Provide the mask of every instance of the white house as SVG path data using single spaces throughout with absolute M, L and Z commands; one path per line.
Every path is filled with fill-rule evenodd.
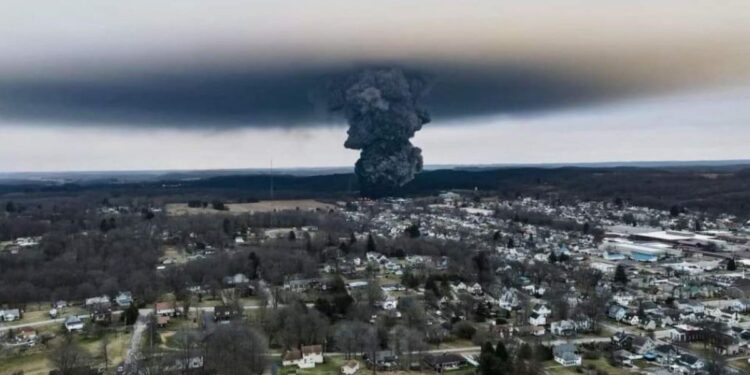
M 287 351 L 282 358 L 282 366 L 296 366 L 302 369 L 314 368 L 316 364 L 320 364 L 324 362 L 324 359 L 321 345 L 313 345 L 309 346 L 302 346 L 301 350 L 294 349 Z
M 533 308 L 533 312 L 539 315 L 546 317 L 550 315 L 552 311 L 546 305 L 542 304 L 536 304 Z
M 351 360 L 343 364 L 341 368 L 341 374 L 344 375 L 351 375 L 355 374 L 359 371 L 360 367 L 359 361 Z
M 537 326 L 542 326 L 546 324 L 546 316 L 537 314 L 538 313 L 531 313 L 528 320 L 530 325 Z
M 68 332 L 80 331 L 83 330 L 84 326 L 84 322 L 77 316 L 73 315 L 66 318 L 64 322 L 64 326 Z
M 577 366 L 581 365 L 582 361 L 581 356 L 576 353 L 576 348 L 574 344 L 566 343 L 566 344 L 557 345 L 553 349 L 554 360 L 559 363 L 563 366 Z
M 0 321 L 13 321 L 21 319 L 21 313 L 19 309 L 8 309 L 6 310 L 0 310 Z
M 519 306 L 519 301 L 516 291 L 511 289 L 508 289 L 503 291 L 499 299 L 499 307 L 506 310 L 512 310 Z
M 398 299 L 391 296 L 388 296 L 383 302 L 381 307 L 385 310 L 394 310 L 397 308 L 398 304 Z
M 85 305 L 87 308 L 96 305 L 103 305 L 110 304 L 110 299 L 108 296 L 104 295 L 103 296 L 88 298 L 85 301 Z

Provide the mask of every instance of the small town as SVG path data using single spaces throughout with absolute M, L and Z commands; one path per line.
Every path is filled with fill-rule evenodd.
M 713 374 L 717 367 L 728 373 L 744 373 L 750 368 L 750 280 L 744 271 L 750 264 L 750 224 L 730 215 L 707 215 L 675 206 L 666 211 L 631 205 L 619 198 L 606 202 L 564 202 L 529 198 L 503 199 L 467 191 L 451 191 L 428 197 L 341 201 L 273 201 L 245 204 L 168 204 L 143 211 L 126 205 L 100 207 L 95 214 L 103 217 L 100 232 L 109 236 L 117 230 L 106 227 L 134 216 L 147 217 L 160 254 L 151 271 L 159 281 L 155 291 L 135 280 L 136 290 L 122 290 L 114 283 L 88 295 L 85 283 L 63 299 L 4 305 L 0 312 L 2 352 L 20 354 L 3 365 L 3 371 L 12 371 L 15 362 L 28 373 L 77 354 L 63 351 L 79 350 L 98 364 L 90 370 L 126 374 L 150 373 L 144 368 L 167 373 L 202 372 L 211 361 L 232 365 L 231 354 L 213 351 L 228 341 L 241 341 L 242 356 L 253 354 L 253 365 L 278 374 L 311 374 L 413 371 L 417 373 L 567 373 Z M 16 260 L 40 250 L 50 240 L 44 236 L 18 238 L 3 244 L 2 256 Z M 206 220 L 220 223 L 220 235 L 213 233 Z M 44 293 L 4 288 L 4 293 Z M 254 206 L 267 212 L 234 211 Z
M 376 0 L 212 0 L 46 1 L 2 0 L 0 7 L 0 375 L 750 375 L 750 0 Z

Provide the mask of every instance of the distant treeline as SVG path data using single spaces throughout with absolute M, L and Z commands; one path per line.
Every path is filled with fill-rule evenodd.
M 505 197 L 527 196 L 559 199 L 610 200 L 620 199 L 631 204 L 642 205 L 666 210 L 675 205 L 689 209 L 715 213 L 724 212 L 750 217 L 750 168 L 702 167 L 646 168 L 625 167 L 613 168 L 567 168 L 509 168 L 474 170 L 439 170 L 423 172 L 413 181 L 402 188 L 398 194 L 406 196 L 426 194 L 447 190 L 477 190 L 485 193 L 489 192 Z M 168 181 L 132 184 L 92 184 L 84 186 L 71 184 L 51 186 L 35 185 L 16 185 L 0 186 L 0 192 L 75 192 L 83 190 L 116 191 L 121 194 L 148 195 L 173 195 L 197 196 L 210 193 L 212 197 L 220 196 L 234 200 L 246 200 L 248 196 L 263 200 L 271 198 L 335 198 L 343 195 L 356 196 L 358 192 L 357 178 L 352 174 L 332 174 L 313 176 L 274 175 L 272 180 L 270 175 L 228 175 L 188 181 Z

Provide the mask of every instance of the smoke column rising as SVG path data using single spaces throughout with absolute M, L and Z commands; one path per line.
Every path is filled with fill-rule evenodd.
M 330 110 L 343 112 L 349 124 L 348 137 L 344 144 L 346 148 L 362 150 L 355 167 L 355 172 L 359 180 L 361 193 L 366 196 L 373 197 L 388 195 L 414 178 L 417 173 L 421 172 L 423 165 L 421 150 L 411 144 L 410 140 L 422 125 L 430 121 L 429 114 L 418 104 L 428 89 L 426 81 L 420 77 L 411 76 L 396 68 L 381 68 L 364 70 L 337 81 L 331 87 L 329 99 Z

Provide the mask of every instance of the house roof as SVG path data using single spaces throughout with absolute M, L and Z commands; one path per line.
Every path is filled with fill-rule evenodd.
M 442 366 L 447 364 L 462 363 L 466 361 L 462 356 L 452 353 L 442 353 L 444 354 L 429 355 L 425 357 L 424 361 L 431 366 L 434 367 Z
M 309 346 L 302 346 L 301 349 L 303 354 L 305 355 L 318 354 L 322 354 L 322 346 L 320 345 L 311 345 Z
M 155 309 L 158 310 L 168 310 L 173 309 L 173 305 L 171 303 L 167 302 L 158 302 L 156 303 L 155 304 Z
M 282 360 L 287 361 L 291 361 L 298 360 L 302 358 L 302 353 L 300 350 L 296 349 L 292 349 L 287 351 L 282 355 Z
M 354 360 L 350 360 L 348 361 L 342 365 L 342 368 L 347 368 L 351 369 L 358 368 L 360 363 Z

